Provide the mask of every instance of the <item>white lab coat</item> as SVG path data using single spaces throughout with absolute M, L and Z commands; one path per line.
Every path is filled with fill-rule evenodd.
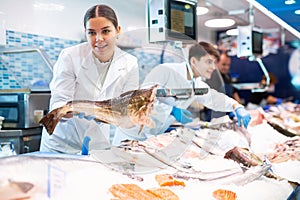
M 162 87 L 173 89 L 187 88 L 192 88 L 192 82 L 187 79 L 187 71 L 186 62 L 180 63 L 165 63 L 158 66 L 153 69 L 145 78 L 144 83 L 153 83 L 151 84 L 158 83 Z M 205 82 L 201 80 L 201 76 L 195 79 L 195 88 L 209 88 L 208 93 L 204 95 L 194 96 L 186 100 L 176 100 L 172 105 L 176 106 L 183 109 L 187 109 L 191 104 L 195 100 L 209 108 L 216 111 L 230 112 L 233 111 L 233 105 L 238 103 L 238 102 L 222 93 L 220 93 L 215 90 L 210 88 Z
M 152 128 L 144 126 L 141 132 L 139 132 L 141 127 L 140 126 L 136 126 L 128 129 L 122 128 L 116 129 L 114 137 L 112 143 L 113 146 L 117 146 L 120 145 L 121 141 L 126 139 L 135 140 L 141 140 L 139 141 L 146 140 L 149 136 L 150 135 L 157 135 L 165 132 L 165 131 L 170 125 L 170 124 L 174 122 L 175 118 L 171 115 L 170 114 L 172 110 L 172 106 L 169 105 L 157 100 L 154 103 L 153 109 L 151 112 L 150 116 L 152 120 L 155 124 L 155 127 Z
M 125 92 L 131 90 L 138 89 L 139 85 L 139 76 L 137 59 L 133 56 L 116 47 L 112 61 L 108 70 L 106 78 L 102 86 L 94 57 L 88 43 L 83 43 L 78 45 L 64 49 L 61 53 L 53 69 L 53 78 L 50 84 L 51 93 L 50 106 L 50 110 L 63 106 L 69 101 L 74 100 L 88 100 L 99 101 L 116 97 Z M 91 137 L 90 146 L 91 149 L 104 149 L 110 146 L 109 136 L 110 134 L 110 125 L 102 123 L 97 123 L 93 120 L 82 119 L 74 117 L 64 122 L 59 122 L 51 136 L 43 129 L 40 151 L 47 151 L 69 153 L 79 153 L 81 149 L 83 138 L 87 135 Z
M 143 129 L 142 133 L 138 134 L 136 133 L 138 132 L 136 128 L 128 129 L 124 129 L 120 131 L 117 131 L 113 140 L 113 145 L 119 145 L 122 140 L 127 139 L 132 139 L 143 140 L 147 139 L 149 133 L 151 135 L 161 134 L 174 122 L 175 118 L 170 114 L 173 106 L 180 107 L 178 108 L 186 109 L 190 106 L 193 101 L 197 101 L 202 104 L 209 108 L 217 111 L 230 112 L 234 110 L 233 107 L 234 104 L 238 104 L 238 102 L 222 93 L 217 92 L 216 90 L 212 89 L 204 82 L 203 82 L 200 77 L 195 80 L 195 88 L 209 88 L 208 93 L 204 95 L 194 96 L 190 98 L 182 100 L 176 100 L 173 98 L 159 98 L 159 100 L 154 106 L 151 116 L 153 120 L 156 124 L 156 127 L 152 129 L 147 128 L 147 127 Z M 175 89 L 188 88 L 192 88 L 192 82 L 187 79 L 187 72 L 186 63 L 185 62 L 181 63 L 167 63 L 161 64 L 151 70 L 149 74 L 145 78 L 142 86 L 148 86 L 152 85 L 159 84 L 161 88 Z

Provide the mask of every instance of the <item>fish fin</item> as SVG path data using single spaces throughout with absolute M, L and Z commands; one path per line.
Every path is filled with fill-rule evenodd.
M 99 118 L 94 118 L 93 120 L 97 122 L 95 123 L 109 123 L 103 120 L 97 119 Z
M 67 118 L 74 118 L 72 117 L 77 116 L 81 114 L 81 113 L 73 111 L 68 111 L 67 113 L 62 116 L 62 117 Z
M 144 125 L 141 125 L 138 133 L 139 135 L 144 127 Z

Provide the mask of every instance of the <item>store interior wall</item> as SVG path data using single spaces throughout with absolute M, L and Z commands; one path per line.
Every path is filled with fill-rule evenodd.
M 106 4 L 112 7 L 116 12 L 122 31 L 121 38 L 118 43 L 129 52 L 137 57 L 139 61 L 140 71 L 141 76 L 140 79 L 142 81 L 145 75 L 155 66 L 161 63 L 162 48 L 157 48 L 156 51 L 140 50 L 147 41 L 146 0 L 129 0 L 125 1 L 121 0 L 112 1 L 108 0 L 99 1 L 95 0 L 82 1 L 78 0 L 66 0 L 62 1 L 50 0 L 36 1 L 38 0 L 0 0 L 1 4 L 0 21 L 1 29 L 0 33 L 1 40 L 0 47 L 12 48 L 35 47 L 44 49 L 49 56 L 51 60 L 55 63 L 62 49 L 79 43 L 85 40 L 83 22 L 84 14 L 88 8 L 96 4 Z M 0 57 L 0 89 L 11 89 L 24 87 L 19 82 L 19 73 L 14 73 L 6 66 L 10 64 Z M 214 34 L 209 31 L 199 30 L 199 34 L 204 33 L 201 40 L 213 40 Z M 31 78 L 32 68 L 26 64 L 26 67 L 21 66 L 22 75 L 27 74 L 27 78 Z M 174 62 L 178 59 L 175 56 L 164 54 L 164 62 Z M 49 76 L 44 73 L 40 73 L 38 77 Z M 59 5 L 63 5 L 65 7 L 60 11 Z M 43 7 L 47 4 L 47 8 Z
M 6 30 L 0 32 L 1 38 L 6 37 L 6 42 L 7 46 L 40 46 L 46 49 L 55 62 L 61 49 L 75 44 L 84 40 L 83 25 L 83 17 L 86 10 L 93 5 L 100 3 L 96 0 L 80 1 L 82 0 L 66 0 L 62 1 L 48 0 L 41 1 L 29 0 L 0 0 L 1 4 L 1 9 L 6 10 L 0 14 L 1 28 Z M 134 34 L 133 30 L 146 28 L 146 0 L 126 0 L 128 1 L 118 0 L 114 1 L 108 0 L 102 0 L 101 3 L 110 5 L 116 12 L 124 34 L 129 36 Z M 295 98 L 300 99 L 299 92 L 291 83 L 291 78 L 288 71 L 288 63 L 291 52 L 283 49 L 276 54 L 271 54 L 262 59 L 266 64 L 267 69 L 273 73 L 278 77 L 279 82 L 276 86 L 275 94 L 283 98 L 293 95 Z M 231 73 L 239 74 L 239 82 L 249 82 L 257 81 L 261 78 L 262 72 L 257 64 L 246 60 L 242 60 L 235 57 L 233 60 Z M 147 53 L 147 59 L 141 60 L 145 57 L 145 53 L 133 52 L 134 44 L 129 51 L 137 56 L 141 61 L 140 66 L 143 66 L 143 75 L 150 68 L 159 63 L 160 52 L 155 54 Z M 216 33 L 202 27 L 198 27 L 198 40 L 216 43 Z M 33 5 L 38 2 L 43 3 L 55 3 L 59 4 L 63 2 L 64 7 L 63 11 L 36 9 Z M 242 91 L 241 94 L 247 100 L 249 95 L 249 91 Z M 131 37 L 125 45 L 132 44 L 136 42 Z M 173 62 L 172 57 L 164 60 Z M 60 42 L 52 43 L 53 40 Z M 132 30 L 133 34 L 130 34 Z
M 100 1 L 96 0 L 88 0 L 83 1 L 79 0 L 65 0 L 61 1 L 57 0 L 45 0 L 41 1 L 33 0 L 0 0 L 2 14 L 0 11 L 0 22 L 6 30 L 11 30 L 21 32 L 41 35 L 79 41 L 84 38 L 83 17 L 87 9 L 96 4 L 106 4 L 112 7 L 116 13 L 123 32 L 126 32 L 137 29 L 142 29 L 146 27 L 146 0 L 104 0 Z M 199 28 L 199 39 L 213 42 L 215 35 L 213 31 L 210 31 Z M 58 5 L 62 5 L 65 7 L 60 11 L 55 9 L 55 5 L 53 9 L 43 8 L 44 5 L 54 4 Z M 36 9 L 36 4 L 43 5 Z
M 292 47 L 286 45 L 279 48 L 277 53 L 268 55 L 262 58 L 262 60 L 268 72 L 274 74 L 279 81 L 275 84 L 275 89 L 274 96 L 279 97 L 283 99 L 293 97 L 293 101 L 299 102 L 300 98 L 300 88 L 298 88 L 292 84 L 292 78 L 291 74 L 289 70 L 289 60 L 292 54 L 296 49 Z M 230 69 L 231 74 L 238 75 L 238 81 L 242 83 L 255 82 L 260 82 L 262 77 L 263 73 L 259 65 L 256 61 L 250 61 L 247 59 L 242 59 L 235 57 L 237 56 L 232 56 L 231 63 L 231 71 Z M 240 90 L 239 93 L 240 97 L 244 99 L 246 103 L 248 102 L 251 94 L 251 90 Z
M 145 26 L 145 9 L 143 1 L 133 0 L 122 1 L 118 0 L 117 1 L 105 0 L 100 1 L 94 0 L 83 1 L 79 0 L 66 0 L 62 1 L 56 0 L 45 0 L 41 1 L 31 0 L 0 0 L 1 8 L 5 12 L 0 14 L 3 23 L 4 20 L 6 29 L 15 31 L 61 38 L 80 41 L 84 36 L 83 17 L 87 9 L 96 4 L 102 3 L 110 5 L 115 10 L 119 20 L 119 22 L 123 29 L 123 31 L 127 31 L 131 29 Z M 62 5 L 65 7 L 60 11 L 58 5 Z M 53 9 L 49 7 L 49 5 L 53 5 Z M 47 9 L 43 7 L 48 5 Z M 35 7 L 40 4 L 39 8 Z M 131 13 L 127 11 L 131 9 Z

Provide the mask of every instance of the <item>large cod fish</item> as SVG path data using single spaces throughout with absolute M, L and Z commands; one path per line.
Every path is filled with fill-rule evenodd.
M 83 113 L 87 116 L 93 116 L 95 121 L 102 122 L 114 125 L 120 127 L 125 128 L 129 128 L 135 125 L 141 125 L 140 132 L 144 126 L 153 127 L 155 126 L 154 122 L 151 120 L 150 115 L 156 95 L 158 84 L 150 88 L 146 89 L 142 89 L 129 91 L 122 94 L 118 97 L 107 100 L 101 101 L 78 100 L 70 101 L 65 105 L 61 107 L 55 109 L 50 112 L 41 119 L 40 122 L 46 129 L 49 134 L 52 134 L 58 122 L 63 118 L 70 118 L 77 114 L 77 115 Z

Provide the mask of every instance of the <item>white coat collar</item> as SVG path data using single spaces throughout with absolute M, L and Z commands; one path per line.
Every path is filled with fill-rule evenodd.
M 123 62 L 126 62 L 122 59 L 124 52 L 120 48 L 116 47 L 115 46 L 115 50 L 114 55 L 108 70 L 106 78 L 102 87 L 102 88 L 106 88 L 110 86 L 117 79 L 118 79 L 120 75 L 127 71 Z M 96 85 L 98 85 L 97 83 L 99 75 L 98 74 L 97 66 L 94 61 L 94 56 L 92 52 L 93 51 L 90 51 L 85 58 L 83 58 L 81 66 L 84 71 L 89 79 Z

